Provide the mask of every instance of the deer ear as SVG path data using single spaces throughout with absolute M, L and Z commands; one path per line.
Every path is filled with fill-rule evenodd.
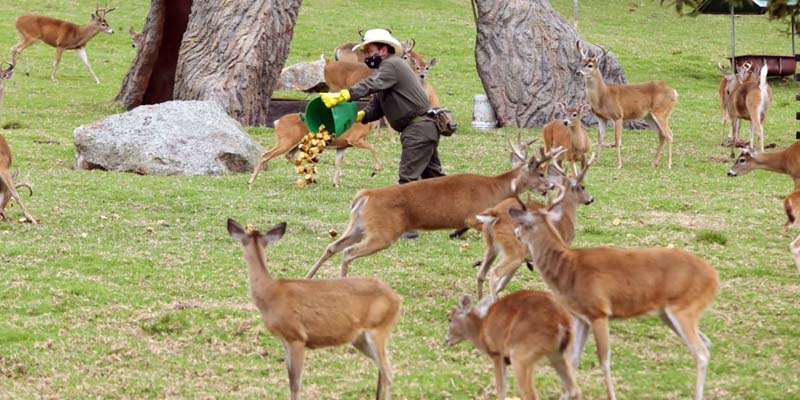
M 527 212 L 515 207 L 513 207 L 508 210 L 510 216 L 515 220 L 525 225 L 529 225 L 533 224 L 533 217 Z
M 98 17 L 97 16 L 96 14 L 91 14 L 90 17 L 91 17 L 91 21 L 96 21 Z
M 472 305 L 472 300 L 470 296 L 465 294 L 461 298 L 459 302 L 459 311 L 463 312 L 468 311 L 471 309 Z
M 554 223 L 560 221 L 563 216 L 563 208 L 560 203 L 559 205 L 550 210 L 546 211 L 543 211 L 549 220 Z
M 230 236 L 234 239 L 241 241 L 247 236 L 243 227 L 236 221 L 228 217 L 227 224 L 227 229 Z
M 433 58 L 428 62 L 428 66 L 429 68 L 432 67 L 437 64 L 437 62 L 436 58 Z
M 287 225 L 285 221 L 274 226 L 267 232 L 263 236 L 263 244 L 274 242 L 282 238 L 285 233 Z

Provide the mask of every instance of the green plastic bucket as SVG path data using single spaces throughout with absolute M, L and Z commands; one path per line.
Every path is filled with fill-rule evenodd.
M 320 125 L 324 124 L 327 130 L 335 136 L 339 136 L 352 126 L 356 122 L 357 108 L 357 104 L 353 102 L 342 102 L 331 108 L 327 108 L 322 101 L 320 96 L 308 103 L 304 114 L 300 114 L 301 118 L 311 132 L 317 133 Z

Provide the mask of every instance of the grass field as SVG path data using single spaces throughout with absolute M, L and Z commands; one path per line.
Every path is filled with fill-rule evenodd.
M 217 177 L 166 177 L 73 170 L 73 128 L 124 110 L 112 101 L 134 56 L 127 33 L 129 25 L 141 29 L 150 2 L 129 0 L 107 16 L 116 34 L 98 36 L 88 45 L 88 55 L 102 83 L 98 86 L 72 51 L 63 56 L 57 84 L 48 80 L 54 51 L 40 42 L 25 51 L 32 64 L 31 77 L 20 72 L 8 83 L 0 114 L 1 131 L 13 150 L 15 166 L 31 174 L 36 194 L 24 200 L 41 225 L 19 224 L 19 206 L 7 210 L 11 220 L 0 223 L 0 398 L 287 398 L 288 388 L 282 345 L 264 329 L 248 295 L 246 272 L 239 244 L 228 237 L 224 224 L 228 216 L 262 229 L 287 220 L 288 235 L 268 249 L 268 268 L 278 277 L 302 277 L 328 244 L 328 229 L 344 230 L 351 198 L 358 189 L 395 183 L 400 149 L 385 138 L 373 138 L 386 169 L 371 179 L 369 153 L 348 151 L 341 188 L 332 189 L 333 157 L 327 154 L 319 167 L 321 183 L 298 191 L 292 165 L 276 159 L 248 192 L 246 174 Z M 585 39 L 604 45 L 618 57 L 631 83 L 660 78 L 681 93 L 671 123 L 675 136 L 673 170 L 650 168 L 657 137 L 652 131 L 626 131 L 623 136 L 624 169 L 617 170 L 610 150 L 589 173 L 587 185 L 596 203 L 579 209 L 575 246 L 673 246 L 693 251 L 719 270 L 722 288 L 700 324 L 713 343 L 705 394 L 708 399 L 800 399 L 800 275 L 787 250 L 792 237 L 779 234 L 785 217 L 779 200 L 793 189 L 789 177 L 761 171 L 735 179 L 725 176 L 730 163 L 721 142 L 716 64 L 729 55 L 729 18 L 722 16 L 680 17 L 654 0 L 581 1 L 580 31 Z M 465 399 L 494 397 L 490 362 L 468 344 L 445 348 L 446 314 L 462 293 L 475 293 L 475 270 L 469 265 L 482 255 L 480 236 L 472 231 L 464 240 L 449 240 L 446 232 L 426 232 L 416 241 L 401 241 L 383 252 L 352 263 L 350 274 L 381 277 L 404 297 L 404 309 L 390 345 L 395 375 L 393 390 L 396 399 Z M 306 0 L 301 9 L 287 63 L 314 60 L 344 41 L 357 39 L 357 29 L 388 25 L 400 39 L 415 37 L 419 52 L 440 62 L 430 73 L 443 104 L 454 110 L 462 130 L 440 143 L 445 172 L 495 174 L 507 169 L 507 140 L 516 130 L 475 131 L 470 128 L 473 94 L 483 92 L 474 63 L 475 25 L 467 1 L 374 1 Z M 655 316 L 611 323 L 613 376 L 620 399 L 690 398 L 694 386 L 695 365 L 687 348 Z M 308 399 L 357 399 L 373 397 L 376 368 L 353 349 L 344 347 L 307 352 L 303 394 Z M 41 13 L 78 22 L 86 21 L 96 3 L 84 0 L 6 0 L 0 15 L 0 52 L 15 44 L 14 17 L 24 13 Z M 788 24 L 749 15 L 736 19 L 738 53 L 790 54 Z M 774 99 L 765 128 L 766 141 L 784 146 L 794 142 L 797 83 L 773 79 Z M 605 389 L 590 339 L 577 377 L 586 399 L 605 398 Z M 543 399 L 557 399 L 560 388 L 553 369 L 541 366 L 535 380 Z M 545 287 L 538 275 L 522 269 L 507 290 Z M 248 128 L 254 139 L 268 147 L 275 141 L 271 129 Z M 339 255 L 321 269 L 321 277 L 337 277 Z M 562 15 L 571 16 L 571 1 L 552 1 Z M 520 395 L 512 378 L 510 396 Z M 525 135 L 541 136 L 540 130 L 530 128 Z

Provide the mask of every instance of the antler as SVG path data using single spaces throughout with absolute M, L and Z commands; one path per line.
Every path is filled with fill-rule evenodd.
M 100 9 L 99 4 L 96 4 L 96 8 L 95 15 L 103 20 L 107 14 L 116 9 L 115 8 L 101 8 Z
M 415 46 L 415 40 L 416 39 L 412 38 L 405 42 L 404 43 L 405 49 L 404 49 L 406 53 L 410 53 L 413 49 Z
M 581 182 L 584 178 L 584 177 L 590 166 L 595 160 L 597 154 L 593 152 L 590 158 L 587 162 L 585 166 L 577 177 L 577 182 Z
M 588 58 L 588 55 L 586 50 L 582 48 L 580 40 L 578 40 L 577 39 L 576 44 L 577 49 L 581 55 L 582 58 L 584 59 Z
M 601 58 L 607 54 L 608 52 L 608 50 L 599 45 L 595 44 L 595 46 L 599 47 L 603 52 L 601 55 L 596 57 L 597 59 Z
M 26 175 L 25 178 L 18 182 L 17 183 L 16 180 L 19 175 L 19 170 L 16 170 L 12 176 L 12 180 L 16 182 L 15 187 L 17 189 L 23 188 L 23 187 L 28 189 L 29 191 L 29 195 L 32 196 L 33 194 L 32 186 L 33 186 L 29 181 L 29 174 Z
M 359 29 L 357 32 L 359 36 L 359 37 L 363 38 L 361 39 L 363 42 L 364 38 L 364 35 L 365 33 L 363 29 Z
M 558 191 L 559 195 L 547 206 L 547 211 L 552 211 L 556 207 L 563 201 L 566 196 L 567 192 L 565 186 L 560 183 L 554 183 L 554 185 Z

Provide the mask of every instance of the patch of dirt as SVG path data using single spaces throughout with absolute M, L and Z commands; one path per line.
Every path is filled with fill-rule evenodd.
M 685 227 L 695 229 L 700 229 L 723 230 L 728 229 L 728 225 L 719 220 L 709 218 L 699 215 L 694 214 L 674 213 L 659 211 L 653 211 L 645 214 L 642 221 L 645 225 L 676 224 Z

